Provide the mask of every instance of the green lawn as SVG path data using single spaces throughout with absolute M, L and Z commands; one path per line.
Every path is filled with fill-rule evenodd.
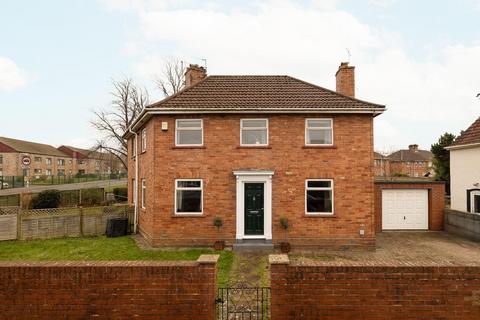
M 226 284 L 233 261 L 234 255 L 231 251 L 216 251 L 208 249 L 181 249 L 159 250 L 140 250 L 133 239 L 129 237 L 110 238 L 102 237 L 94 237 L 92 238 L 82 238 L 24 241 L 6 241 L 0 242 L 0 260 L 7 261 L 39 261 L 94 260 L 151 260 L 162 261 L 185 260 L 195 260 L 202 254 L 220 254 L 218 274 L 218 285 L 223 286 Z

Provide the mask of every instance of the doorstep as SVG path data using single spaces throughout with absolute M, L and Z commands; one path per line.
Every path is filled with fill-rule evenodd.
M 258 239 L 244 239 L 242 240 L 237 240 L 233 245 L 233 251 L 237 251 L 237 252 L 241 251 L 245 252 L 250 251 L 272 251 L 274 250 L 274 246 L 271 241 L 272 240 Z

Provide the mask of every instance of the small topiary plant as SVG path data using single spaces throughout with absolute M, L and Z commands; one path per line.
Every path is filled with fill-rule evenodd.
M 290 244 L 287 241 L 287 233 L 289 226 L 289 222 L 287 218 L 283 217 L 279 220 L 281 228 L 285 231 L 285 241 L 280 243 L 281 250 L 283 253 L 287 253 L 290 252 L 291 248 Z
M 213 225 L 217 228 L 218 233 L 220 228 L 223 226 L 223 220 L 219 217 L 214 217 L 213 221 Z M 225 241 L 217 240 L 216 242 L 215 240 L 214 246 L 215 250 L 223 250 L 225 246 Z
M 219 217 L 215 217 L 213 221 L 213 225 L 218 229 L 223 226 L 223 222 L 221 218 Z

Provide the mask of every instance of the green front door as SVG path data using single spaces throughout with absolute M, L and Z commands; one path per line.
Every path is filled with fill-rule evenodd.
M 264 235 L 264 183 L 245 183 L 244 201 L 245 215 L 245 235 Z

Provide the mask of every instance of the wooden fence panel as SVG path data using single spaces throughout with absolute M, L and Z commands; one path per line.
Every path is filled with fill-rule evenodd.
M 18 229 L 17 224 L 17 220 L 19 212 L 19 207 L 15 206 L 11 206 L 7 207 L 0 207 L 0 241 L 5 240 L 13 240 L 17 239 Z

